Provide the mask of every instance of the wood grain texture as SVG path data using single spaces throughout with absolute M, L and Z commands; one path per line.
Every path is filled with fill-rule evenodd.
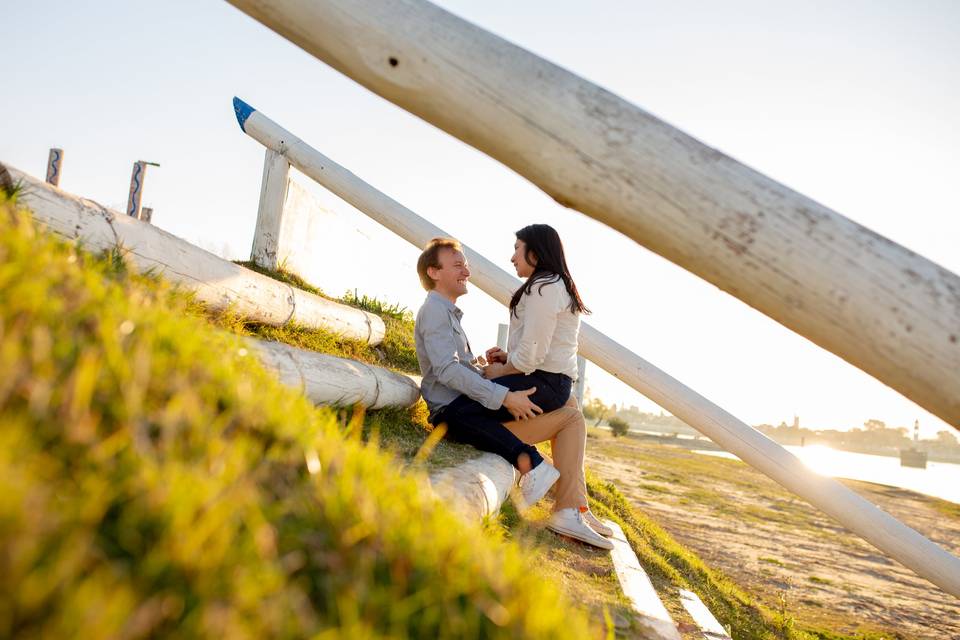
M 289 164 L 282 155 L 270 149 L 266 149 L 257 219 L 250 259 L 256 264 L 267 269 L 278 270 L 280 266 L 280 258 L 284 206 L 287 194 L 289 175 Z

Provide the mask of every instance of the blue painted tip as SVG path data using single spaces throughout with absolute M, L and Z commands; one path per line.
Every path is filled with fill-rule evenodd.
M 237 97 L 233 97 L 233 103 L 236 117 L 240 127 L 245 133 L 245 123 L 252 113 L 256 111 L 254 108 Z

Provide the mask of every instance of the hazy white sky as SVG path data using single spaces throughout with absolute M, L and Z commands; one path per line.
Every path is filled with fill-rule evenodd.
M 579 288 L 594 313 L 589 322 L 749 423 L 790 421 L 796 412 L 805 426 L 848 428 L 874 417 L 902 427 L 919 418 L 925 435 L 947 426 L 880 383 L 695 277 L 576 212 L 563 209 L 513 172 L 361 88 L 221 1 L 7 3 L 0 53 L 7 62 L 0 97 L 0 159 L 42 177 L 49 146 L 65 148 L 62 188 L 122 209 L 134 159 L 161 162 L 148 176 L 143 204 L 154 207 L 158 227 L 240 259 L 248 255 L 256 216 L 263 150 L 238 130 L 230 101 L 238 95 L 361 177 L 509 269 L 514 230 L 531 222 L 549 222 L 561 232 Z M 450 2 L 440 5 L 613 91 L 733 157 L 956 272 L 960 265 L 960 2 L 945 1 L 747 2 Z M 416 250 L 371 229 L 372 244 L 345 261 L 356 287 L 416 308 L 423 296 L 410 270 Z M 461 300 L 473 345 L 491 345 L 506 312 L 476 290 Z M 652 403 L 590 366 L 587 383 L 599 397 L 653 409 Z M 342 217 L 361 216 L 315 189 Z

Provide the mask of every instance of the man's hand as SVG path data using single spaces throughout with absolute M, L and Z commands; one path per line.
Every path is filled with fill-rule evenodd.
M 508 410 L 515 419 L 520 420 L 531 419 L 544 412 L 542 409 L 531 401 L 528 397 L 536 391 L 536 386 L 530 389 L 519 391 L 511 391 L 507 393 L 502 406 Z
M 507 353 L 498 347 L 494 347 L 487 350 L 485 356 L 488 363 L 507 363 Z

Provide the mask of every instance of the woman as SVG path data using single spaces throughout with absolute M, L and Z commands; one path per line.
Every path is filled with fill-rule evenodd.
M 484 376 L 511 389 L 537 387 L 530 399 L 547 413 L 534 421 L 515 421 L 504 425 L 528 444 L 551 440 L 554 464 L 561 474 L 556 487 L 555 510 L 547 526 L 556 531 L 601 546 L 583 526 L 608 537 L 613 533 L 588 510 L 583 469 L 585 427 L 582 414 L 570 394 L 572 385 L 577 377 L 577 356 L 580 313 L 590 313 L 583 303 L 567 266 L 561 239 L 553 228 L 544 224 L 534 224 L 517 231 L 512 262 L 518 275 L 527 280 L 513 295 L 510 305 L 510 335 L 507 352 L 495 347 L 485 352 L 488 363 Z M 550 412 L 555 412 L 553 420 L 543 420 Z
M 590 313 L 583 303 L 568 269 L 559 235 L 551 226 L 536 223 L 517 231 L 512 262 L 518 275 L 527 280 L 513 295 L 510 305 L 510 336 L 507 353 L 497 348 L 486 351 L 486 356 L 490 366 L 485 377 L 492 379 L 507 376 L 523 376 L 522 381 L 537 387 L 538 391 L 531 399 L 547 413 L 564 405 L 569 397 L 572 385 L 577 376 L 577 356 L 580 313 Z M 498 381 L 508 387 L 515 378 Z

